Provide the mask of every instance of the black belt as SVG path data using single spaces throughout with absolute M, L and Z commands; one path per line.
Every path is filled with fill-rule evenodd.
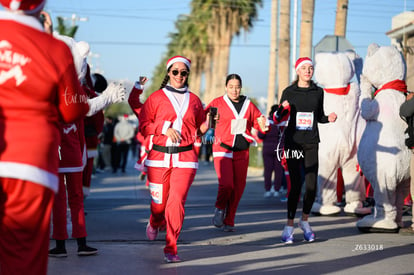
M 174 146 L 162 146 L 154 144 L 153 143 L 152 149 L 156 150 L 157 151 L 165 153 L 172 154 L 188 151 L 192 150 L 193 149 L 193 145 L 191 144 L 187 146 L 180 147 Z
M 224 143 L 220 143 L 220 146 L 228 150 L 235 152 L 243 151 L 249 149 L 249 147 L 248 147 L 244 149 L 242 148 L 232 147 Z

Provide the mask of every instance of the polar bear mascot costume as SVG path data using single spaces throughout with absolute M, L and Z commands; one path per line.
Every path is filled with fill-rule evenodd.
M 345 213 L 353 215 L 366 215 L 371 213 L 371 209 L 362 206 L 365 199 L 365 185 L 363 177 L 360 173 L 357 158 L 357 147 L 366 123 L 360 116 L 359 102 L 360 98 L 360 91 L 359 84 L 351 81 L 355 74 L 355 66 L 361 59 L 352 51 L 346 52 L 323 52 L 315 54 L 315 81 L 324 88 L 324 109 L 326 113 L 336 112 L 338 120 L 334 123 L 318 124 L 320 137 L 319 154 L 318 189 L 318 196 L 312 208 L 312 213 L 323 215 L 334 215 L 341 212 L 341 208 L 336 205 L 337 199 L 337 185 L 338 169 L 341 169 L 344 183 L 346 204 L 344 208 Z
M 384 232 L 388 233 L 397 232 L 402 225 L 402 210 L 404 199 L 408 194 L 410 181 L 410 158 L 411 152 L 405 144 L 404 132 L 407 127 L 406 123 L 400 118 L 399 113 L 400 106 L 406 99 L 407 88 L 405 83 L 406 67 L 405 62 L 400 52 L 393 46 L 380 46 L 374 43 L 368 46 L 367 56 L 364 61 L 363 70 L 361 77 L 361 115 L 366 121 L 366 125 L 357 153 L 360 166 L 364 174 L 373 187 L 375 203 L 374 213 L 363 218 L 357 222 L 358 229 L 363 232 Z

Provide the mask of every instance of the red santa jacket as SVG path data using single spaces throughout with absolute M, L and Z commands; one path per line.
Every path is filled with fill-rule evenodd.
M 260 131 L 260 128 L 257 119 L 262 115 L 259 109 L 246 97 L 241 110 L 239 114 L 237 112 L 227 95 L 213 99 L 206 108 L 207 113 L 210 107 L 216 107 L 220 118 L 216 124 L 214 141 L 213 146 L 213 157 L 224 157 L 233 158 L 233 153 L 232 151 L 221 146 L 221 142 L 230 147 L 234 147 L 236 138 L 235 133 L 242 134 L 248 142 L 256 144 L 256 142 L 251 132 L 252 127 Z M 245 129 L 241 133 L 237 132 L 234 120 L 240 121 L 243 126 L 238 127 L 239 130 Z
M 57 192 L 58 186 L 58 147 L 60 143 L 60 134 L 59 121 L 70 123 L 83 117 L 88 111 L 87 97 L 82 90 L 78 81 L 71 52 L 65 44 L 44 32 L 40 23 L 36 18 L 12 13 L 5 11 L 0 11 L 0 140 L 0 177 L 24 179 L 48 187 Z
M 205 113 L 200 99 L 195 95 L 188 91 L 184 94 L 184 100 L 180 107 L 172 92 L 164 88 L 151 94 L 145 102 L 141 110 L 140 117 L 140 131 L 145 136 L 151 136 L 151 142 L 153 147 L 145 161 L 145 165 L 151 167 L 167 167 L 198 168 L 198 157 L 194 149 L 174 154 L 165 153 L 154 150 L 154 146 L 181 147 L 192 146 L 197 138 L 197 131 L 202 123 L 205 121 Z M 180 132 L 182 140 L 180 144 L 173 144 L 171 140 L 163 133 L 171 127 Z
M 143 90 L 143 85 L 142 85 L 138 82 L 136 82 L 130 93 L 128 100 L 128 102 L 134 113 L 137 117 L 139 121 L 139 115 L 141 111 L 141 109 L 143 105 L 140 100 L 140 95 L 142 94 Z
M 74 123 L 68 124 L 63 124 L 61 128 L 61 144 L 59 150 L 60 161 L 59 162 L 59 173 L 65 173 L 82 172 L 86 164 L 87 157 L 86 148 L 84 129 L 84 124 L 82 119 Z

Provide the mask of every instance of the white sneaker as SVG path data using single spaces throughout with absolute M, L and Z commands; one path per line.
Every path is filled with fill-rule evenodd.
M 282 242 L 283 242 L 287 244 L 292 244 L 294 239 L 293 236 L 293 226 L 287 226 L 287 224 L 284 228 L 282 235 Z
M 315 235 L 310 226 L 308 221 L 304 221 L 300 220 L 299 223 L 299 227 L 303 230 L 304 234 L 304 239 L 309 242 L 313 242 L 315 239 Z
M 264 197 L 267 198 L 271 197 L 272 195 L 271 191 L 267 191 L 264 193 Z
M 273 194 L 274 197 L 279 197 L 279 195 L 280 195 L 278 191 L 275 191 Z

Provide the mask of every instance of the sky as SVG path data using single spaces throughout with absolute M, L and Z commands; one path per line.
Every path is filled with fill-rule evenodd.
M 141 74 L 151 78 L 153 72 L 166 51 L 170 33 L 175 31 L 174 23 L 179 16 L 190 12 L 190 0 L 157 0 L 153 1 L 143 0 L 104 1 L 100 0 L 48 0 L 45 9 L 50 13 L 55 24 L 57 16 L 64 17 L 68 25 L 74 23 L 80 27 L 74 39 L 86 41 L 90 44 L 92 52 L 88 59 L 93 71 L 102 73 L 108 80 L 130 81 L 134 82 Z M 234 38 L 231 49 L 229 73 L 238 73 L 243 79 L 243 92 L 249 96 L 258 98 L 267 96 L 270 44 L 271 0 L 263 0 L 263 7 L 258 10 L 258 17 L 249 33 L 242 32 L 239 36 Z M 349 5 L 346 38 L 352 44 L 359 55 L 364 58 L 369 44 L 374 42 L 380 45 L 390 45 L 392 41 L 384 34 L 391 29 L 392 17 L 402 12 L 414 10 L 414 0 L 349 0 Z M 334 34 L 336 7 L 336 0 L 315 0 L 314 28 L 313 43 L 314 47 L 324 36 Z M 299 16 L 300 21 L 300 7 L 301 0 L 297 0 Z M 293 13 L 295 0 L 292 0 L 291 8 Z M 291 22 L 291 28 L 295 23 Z M 297 32 L 299 37 L 299 28 Z

